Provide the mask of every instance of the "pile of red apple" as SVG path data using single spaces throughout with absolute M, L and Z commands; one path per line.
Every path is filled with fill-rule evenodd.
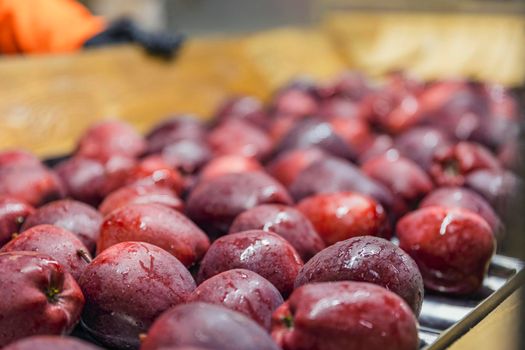
M 187 116 L 175 116 L 160 123 L 145 138 L 123 122 L 109 121 L 92 126 L 81 138 L 72 156 L 51 169 L 25 150 L 0 151 L 0 347 L 7 349 L 97 349 L 101 346 L 114 349 L 293 350 L 403 350 L 419 348 L 417 329 L 424 291 L 459 296 L 478 292 L 491 258 L 504 231 L 500 217 L 508 208 L 512 195 L 520 191 L 521 181 L 512 171 L 517 162 L 519 133 L 518 107 L 512 93 L 500 86 L 459 81 L 421 82 L 396 74 L 376 87 L 359 74 L 349 72 L 326 84 L 298 81 L 278 90 L 267 106 L 252 97 L 235 97 L 222 106 L 209 124 Z M 66 336 L 76 327 L 89 335 L 93 343 Z

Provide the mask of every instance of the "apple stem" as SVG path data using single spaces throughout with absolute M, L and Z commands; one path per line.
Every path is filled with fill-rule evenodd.
M 293 328 L 293 326 L 294 324 L 292 315 L 288 315 L 284 317 L 283 318 L 282 320 L 284 324 L 288 329 Z
M 79 249 L 78 251 L 77 249 L 77 253 L 86 263 L 90 264 L 92 260 L 90 256 L 85 250 L 81 249 Z
M 45 292 L 47 298 L 51 303 L 55 303 L 58 302 L 58 294 L 60 293 L 60 289 L 56 287 L 49 287 Z

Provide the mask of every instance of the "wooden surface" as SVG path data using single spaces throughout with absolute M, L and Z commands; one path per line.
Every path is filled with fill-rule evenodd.
M 525 72 L 525 20 L 517 16 L 431 15 L 392 13 L 382 14 L 338 13 L 328 16 L 318 28 L 282 28 L 235 38 L 193 38 L 187 42 L 176 61 L 167 62 L 147 57 L 139 48 L 128 46 L 98 50 L 69 55 L 20 58 L 0 58 L 0 149 L 19 147 L 27 148 L 41 156 L 52 156 L 70 152 L 80 133 L 93 123 L 104 118 L 120 118 L 130 122 L 143 132 L 170 113 L 191 113 L 206 119 L 221 101 L 231 94 L 249 94 L 265 98 L 275 89 L 297 75 L 306 75 L 318 80 L 328 79 L 346 68 L 358 68 L 375 77 L 395 69 L 412 69 L 424 78 L 441 76 L 462 75 L 515 84 L 523 81 Z
M 247 94 L 265 98 L 279 85 L 304 71 L 315 80 L 331 77 L 345 68 L 344 63 L 335 56 L 321 35 L 313 32 L 291 30 L 285 37 L 286 45 L 274 55 L 268 41 L 272 36 L 256 36 L 253 41 L 220 39 L 190 40 L 175 61 L 168 62 L 147 57 L 139 47 L 127 46 L 88 51 L 80 54 L 23 58 L 5 58 L 0 61 L 0 148 L 21 147 L 26 148 L 42 156 L 60 155 L 71 151 L 75 141 L 83 130 L 98 120 L 109 118 L 117 118 L 129 121 L 142 132 L 171 113 L 190 113 L 206 119 L 225 98 L 234 94 Z M 305 55 L 313 47 L 318 47 L 314 54 Z M 295 40 L 301 38 L 313 39 L 305 41 Z
M 521 291 L 519 290 L 514 293 L 502 303 L 491 313 L 470 331 L 451 346 L 449 350 L 469 350 L 473 349 L 492 350 L 518 350 L 518 343 L 517 339 L 519 330 L 519 320 L 521 303 L 520 296 Z

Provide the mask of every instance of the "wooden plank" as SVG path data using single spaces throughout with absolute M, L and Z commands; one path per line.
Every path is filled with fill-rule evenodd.
M 229 94 L 242 92 L 262 97 L 267 89 L 252 68 L 244 64 L 237 45 L 225 40 L 215 40 L 209 41 L 195 40 L 189 42 L 176 62 L 166 62 L 148 57 L 138 48 L 129 46 L 90 51 L 79 54 L 2 60 L 0 67 L 0 116 L 1 126 L 0 149 L 18 146 L 26 147 L 40 155 L 59 154 L 70 150 L 81 132 L 89 125 L 98 120 L 110 117 L 128 120 L 142 130 L 169 114 L 176 112 L 188 112 L 201 116 L 208 116 L 216 105 Z
M 12 147 L 24 147 L 42 156 L 58 155 L 70 152 L 82 131 L 94 122 L 106 118 L 119 118 L 134 124 L 141 132 L 171 113 L 191 113 L 200 118 L 208 118 L 220 102 L 234 94 L 250 94 L 264 99 L 277 87 L 298 74 L 307 73 L 315 79 L 330 77 L 345 68 L 344 62 L 335 55 L 326 38 L 320 34 L 309 30 L 287 29 L 254 36 L 249 40 L 242 38 L 229 39 L 215 38 L 189 40 L 175 61 L 168 62 L 148 57 L 137 47 L 125 46 L 89 51 L 70 55 L 21 58 L 5 58 L 0 61 L 0 149 Z M 271 41 L 283 37 L 283 43 L 277 53 L 272 48 Z
M 521 289 L 516 291 L 484 319 L 449 348 L 451 350 L 491 349 L 510 350 L 518 350 L 518 345 L 520 314 L 520 310 L 522 306 L 520 298 Z

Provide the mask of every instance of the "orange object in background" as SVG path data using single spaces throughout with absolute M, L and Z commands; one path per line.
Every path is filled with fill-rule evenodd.
M 0 54 L 20 54 L 24 53 L 33 54 L 68 52 L 79 50 L 87 40 L 104 30 L 105 24 L 101 18 L 94 16 L 82 5 L 74 0 L 0 0 Z

